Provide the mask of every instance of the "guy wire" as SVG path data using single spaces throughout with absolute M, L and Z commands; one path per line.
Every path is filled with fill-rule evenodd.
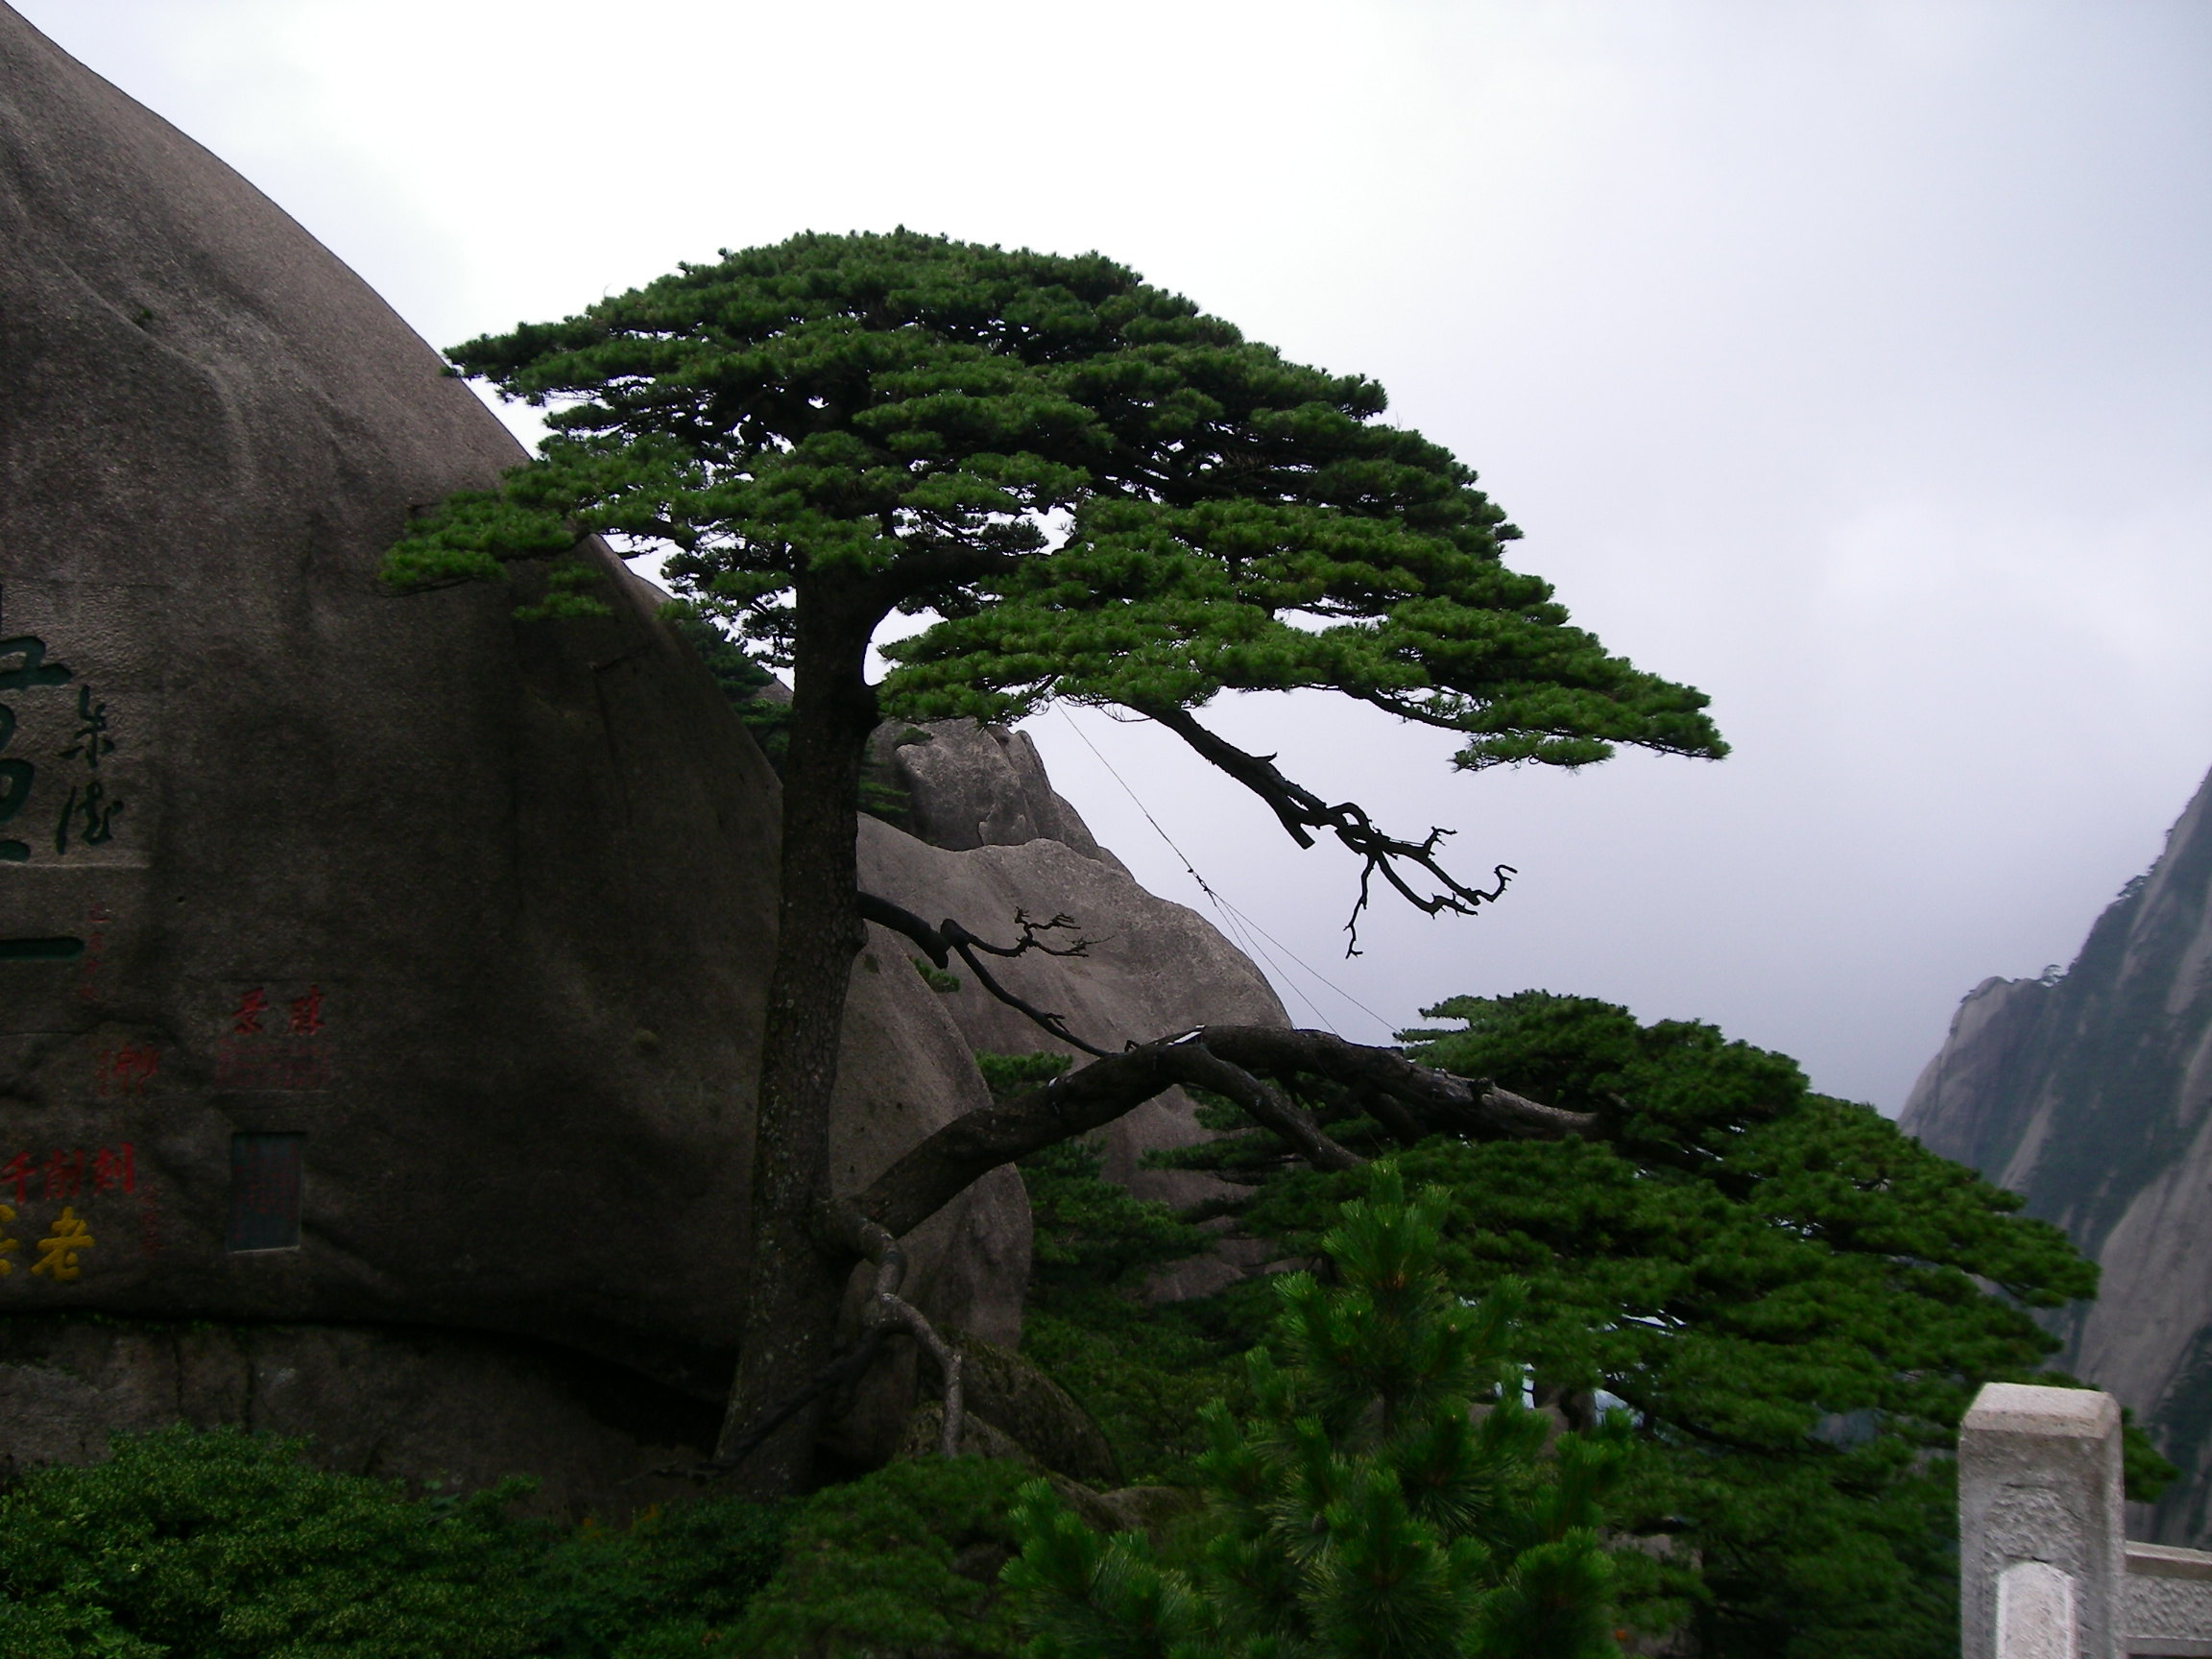
M 1390 1022 L 1311 967 L 1223 896 L 1199 873 L 1190 858 L 1129 783 L 1062 706 L 1059 711 L 1066 724 L 1117 781 L 1182 864 L 1188 874 L 1222 916 L 1248 953 L 1272 965 L 1286 988 L 1333 1033 L 1337 1029 L 1272 956 L 1252 939 L 1251 933 L 1264 939 L 1310 976 L 1389 1030 Z

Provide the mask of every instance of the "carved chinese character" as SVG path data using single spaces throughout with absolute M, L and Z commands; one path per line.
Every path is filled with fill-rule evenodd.
M 97 1090 L 102 1094 L 141 1093 L 157 1071 L 159 1060 L 158 1050 L 151 1045 L 140 1046 L 126 1045 L 103 1056 L 95 1074 Z
M 20 1248 L 20 1241 L 5 1233 L 4 1228 L 16 1219 L 16 1210 L 5 1205 L 0 1205 L 0 1277 L 11 1275 L 14 1269 L 15 1263 L 10 1257 Z
M 120 799 L 108 802 L 106 785 L 95 778 L 80 787 L 72 785 L 57 824 L 54 842 L 57 854 L 66 853 L 73 824 L 82 846 L 102 845 L 112 838 L 111 820 L 128 805 Z
M 87 932 L 84 954 L 81 962 L 75 995 L 80 1001 L 94 1002 L 98 997 L 97 976 L 103 963 L 107 926 L 112 919 L 111 913 L 101 903 L 95 902 L 87 912 Z
M 93 1153 L 91 1174 L 94 1194 L 118 1190 L 128 1193 L 135 1190 L 133 1142 L 124 1142 L 117 1148 L 99 1148 Z
M 46 662 L 44 641 L 34 637 L 18 636 L 0 639 L 0 690 L 16 690 L 61 685 L 69 681 L 73 673 L 65 664 Z M 36 776 L 36 768 L 29 760 L 0 758 L 0 825 L 15 817 L 27 803 Z M 29 845 L 19 840 L 0 838 L 0 862 L 25 862 L 29 856 Z M 5 749 L 12 737 L 17 720 L 12 709 L 0 704 L 0 749 Z
M 49 1155 L 44 1171 L 43 1196 L 48 1199 L 76 1197 L 80 1190 L 84 1167 L 84 1153 L 80 1150 L 65 1152 L 57 1150 Z
M 0 669 L 0 690 L 20 689 L 66 684 L 72 677 L 72 670 L 62 663 L 46 663 L 44 642 L 36 637 L 18 636 L 0 639 L 0 664 L 12 658 L 18 659 L 18 667 Z
M 19 759 L 0 759 L 0 825 L 14 818 L 27 801 L 36 776 L 36 768 L 30 762 Z M 0 861 L 22 862 L 29 858 L 29 846 L 20 840 L 0 839 Z M 0 704 L 0 749 L 5 749 L 12 735 L 17 721 L 12 709 Z
M 231 1035 L 259 1035 L 263 1033 L 262 1015 L 270 1010 L 265 988 L 257 986 L 242 994 L 231 1015 Z
M 102 757 L 115 748 L 115 742 L 108 733 L 107 704 L 93 702 L 93 690 L 89 685 L 81 685 L 78 702 L 78 725 L 72 735 L 70 745 L 60 752 L 63 758 L 82 758 L 88 769 L 97 771 Z
M 29 1153 L 18 1153 L 0 1166 L 0 1186 L 12 1186 L 16 1204 L 20 1205 L 26 1201 L 26 1187 L 36 1166 L 34 1158 Z
M 289 1013 L 288 1035 L 312 1037 L 321 1031 L 325 1024 L 321 1010 L 325 996 L 319 986 L 310 986 L 304 995 L 290 999 L 288 1005 Z
M 85 1222 L 75 1215 L 73 1208 L 66 1207 L 52 1224 L 46 1237 L 37 1241 L 38 1260 L 31 1269 L 33 1275 L 44 1275 L 57 1284 L 73 1281 L 80 1276 L 79 1252 L 94 1247 L 95 1240 L 89 1234 Z

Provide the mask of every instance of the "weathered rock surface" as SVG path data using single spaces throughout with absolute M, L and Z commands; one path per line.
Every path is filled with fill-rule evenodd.
M 142 1431 L 181 1420 L 309 1438 L 320 1465 L 353 1474 L 432 1480 L 472 1490 L 524 1470 L 541 1478 L 527 1509 L 572 1518 L 610 1508 L 625 1511 L 696 1492 L 687 1480 L 639 1472 L 700 1459 L 710 1447 L 720 1415 L 715 1406 L 652 1382 L 629 1369 L 547 1343 L 434 1327 L 94 1324 L 65 1317 L 0 1319 L 0 1421 L 8 1425 L 0 1479 L 36 1463 L 94 1461 L 112 1431 Z
M 742 1308 L 749 1123 L 776 889 L 776 781 L 704 669 L 604 555 L 611 619 L 517 624 L 509 595 L 481 589 L 390 598 L 374 571 L 408 513 L 520 458 L 503 428 L 352 273 L 226 166 L 0 10 L 0 1315 L 77 1313 L 478 1332 L 603 1359 L 667 1390 L 709 1401 L 724 1387 Z M 840 1166 L 856 1182 L 983 1094 L 949 1010 L 879 942 L 857 974 L 835 1130 Z M 1011 1341 L 1027 1255 L 1020 1182 L 1002 1170 L 917 1241 L 916 1294 L 947 1320 Z
M 1258 969 L 1197 913 L 1146 892 L 1121 868 L 1049 838 L 953 851 L 927 845 L 870 819 L 862 821 L 859 867 L 864 887 L 934 922 L 950 916 L 997 942 L 1013 943 L 1018 911 L 1041 922 L 1065 913 L 1075 926 L 1046 939 L 1087 942 L 1085 955 L 1068 958 L 1033 952 L 989 965 L 1003 985 L 1032 1004 L 1064 1017 L 1070 1029 L 1109 1051 L 1204 1023 L 1288 1024 L 1281 1003 Z M 1186 1206 L 1234 1190 L 1209 1174 L 1143 1167 L 1144 1154 L 1208 1139 L 1190 1098 L 1178 1088 L 1147 1103 L 1098 1133 L 1104 1174 L 1139 1195 Z M 959 967 L 960 989 L 940 998 L 974 1049 L 1010 1054 L 1076 1051 L 991 996 Z M 1204 1294 L 1255 1266 L 1233 1241 L 1222 1250 L 1169 1268 L 1153 1287 L 1164 1298 Z
M 2099 1299 L 2058 1328 L 2069 1343 L 2060 1362 L 2132 1407 L 2185 1475 L 2153 1512 L 2134 1516 L 2130 1534 L 2181 1545 L 2212 1540 L 2212 779 L 2207 780 L 2172 830 L 2160 860 L 2107 908 L 2063 978 L 1984 982 L 1962 1003 L 1944 1047 L 1923 1072 L 1900 1120 L 1905 1131 L 2026 1196 L 2028 1212 L 2060 1225 L 2104 1270 Z
M 910 821 L 905 827 L 920 839 L 946 850 L 964 851 L 989 846 L 1019 846 L 1040 839 L 1056 841 L 1088 857 L 1122 870 L 1119 860 L 1100 847 L 1075 809 L 1053 790 L 1034 743 L 1027 733 L 966 720 L 881 728 L 872 743 L 872 756 L 905 792 Z

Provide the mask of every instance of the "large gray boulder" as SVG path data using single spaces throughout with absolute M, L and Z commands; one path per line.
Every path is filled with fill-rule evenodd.
M 2064 1316 L 2062 1364 L 2131 1406 L 2185 1475 L 2152 1513 L 2134 1516 L 2130 1532 L 2175 1545 L 2212 1541 L 2212 778 L 2207 779 L 2170 833 L 2161 858 L 2108 907 L 2063 976 L 1983 982 L 1961 1004 L 1945 1046 L 1924 1070 L 1900 1119 L 1904 1130 L 2026 1196 L 2028 1212 L 2059 1224 L 2103 1269 L 2097 1301 Z
M 313 1332 L 386 1326 L 478 1333 L 605 1360 L 672 1395 L 711 1402 L 726 1384 L 744 1300 L 749 1126 L 776 894 L 777 783 L 705 671 L 604 552 L 608 620 L 518 624 L 510 595 L 475 588 L 394 599 L 374 572 L 410 511 L 520 459 L 502 427 L 359 279 L 224 164 L 0 11 L 0 1313 L 274 1322 Z M 984 1095 L 950 1011 L 878 944 L 856 976 L 835 1134 L 840 1170 L 855 1182 Z M 924 1305 L 993 1340 L 1013 1340 L 1027 1253 L 1020 1181 L 1004 1170 L 933 1223 L 914 1254 Z
M 1026 733 L 967 720 L 949 720 L 921 725 L 891 724 L 880 729 L 871 743 L 871 759 L 890 776 L 906 799 L 907 829 L 920 839 L 946 850 L 964 851 L 989 846 L 1018 846 L 1041 839 L 1056 841 L 1092 859 L 1122 869 L 1119 860 L 1100 847 L 1074 807 L 1053 789 L 1032 737 Z

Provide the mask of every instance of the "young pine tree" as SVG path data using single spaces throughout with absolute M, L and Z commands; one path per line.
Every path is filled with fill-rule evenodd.
M 1163 1564 L 1140 1533 L 1100 1539 L 1056 1503 L 1044 1482 L 1028 1487 L 1015 1517 L 1023 1551 L 1004 1573 L 1035 1631 L 1038 1659 L 1596 1659 L 1618 1652 L 1609 1635 L 1609 1562 L 1597 1538 L 1600 1499 L 1620 1475 L 1627 1444 L 1614 1431 L 1560 1435 L 1547 1452 L 1549 1418 L 1521 1405 L 1521 1369 L 1506 1358 L 1519 1293 L 1508 1285 L 1473 1308 L 1450 1294 L 1437 1264 L 1445 1199 L 1433 1190 L 1408 1203 L 1396 1171 L 1383 1168 L 1323 1241 L 1334 1283 L 1299 1273 L 1284 1279 L 1278 1336 L 1286 1368 L 1261 1349 L 1250 1357 L 1256 1414 L 1240 1426 L 1218 1402 L 1206 1414 L 1212 1449 L 1200 1461 L 1215 1531 L 1190 1573 Z

